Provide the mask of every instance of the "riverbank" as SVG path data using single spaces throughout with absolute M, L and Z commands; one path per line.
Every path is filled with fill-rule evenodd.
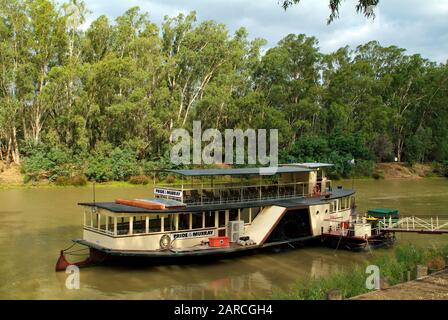
M 430 177 L 437 177 L 444 176 L 443 168 L 439 164 L 427 163 L 418 163 L 411 165 L 404 163 L 379 163 L 375 165 L 374 177 L 388 179 L 416 179 Z
M 367 293 L 352 298 L 349 300 L 448 300 L 448 268 L 439 272 L 421 278 L 416 280 L 403 283 L 387 288 Z
M 361 296 L 367 294 L 373 294 L 371 290 L 367 288 L 366 281 L 371 273 L 366 271 L 373 266 L 378 268 L 383 285 L 385 282 L 389 286 L 403 285 L 408 287 L 414 285 L 407 282 L 419 278 L 418 271 L 418 267 L 424 267 L 432 273 L 445 269 L 448 264 L 448 243 L 438 247 L 424 248 L 410 243 L 395 247 L 393 255 L 386 254 L 370 261 L 363 265 L 356 265 L 349 271 L 338 273 L 333 273 L 324 277 L 303 279 L 294 284 L 287 290 L 275 291 L 272 298 L 283 300 L 327 300 L 329 292 L 337 292 L 340 299 L 348 299 Z M 406 290 L 400 293 L 405 300 Z M 381 297 L 379 292 L 377 297 Z
M 400 179 L 418 179 L 432 177 L 443 177 L 444 173 L 438 164 L 429 163 L 423 164 L 418 163 L 411 166 L 404 163 L 379 163 L 375 165 L 374 174 L 370 177 L 357 177 L 354 179 L 383 179 L 387 180 Z M 7 165 L 0 161 L 0 189 L 21 188 L 40 188 L 59 187 L 74 186 L 70 181 L 64 183 L 52 182 L 45 180 L 26 182 L 25 176 L 21 171 L 19 166 L 13 164 Z M 97 186 L 119 187 L 152 184 L 153 177 L 145 176 L 132 177 L 127 181 L 113 181 L 96 183 Z M 81 187 L 85 186 L 90 187 L 93 183 L 86 180 L 85 182 L 77 185 Z M 167 181 L 162 182 L 168 182 L 174 178 L 170 176 Z

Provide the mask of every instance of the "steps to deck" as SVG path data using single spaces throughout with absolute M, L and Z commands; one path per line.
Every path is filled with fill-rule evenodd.
M 249 227 L 248 226 L 245 232 L 245 235 L 250 237 L 257 245 L 262 245 L 282 217 L 286 209 L 287 208 L 276 206 L 271 206 L 263 209 L 257 216 Z

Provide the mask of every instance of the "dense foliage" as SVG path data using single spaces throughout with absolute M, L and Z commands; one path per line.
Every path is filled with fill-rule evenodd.
M 263 53 L 264 39 L 249 40 L 244 27 L 231 34 L 224 25 L 211 21 L 197 22 L 195 12 L 166 18 L 160 27 L 153 23 L 135 6 L 111 22 L 105 15 L 98 18 L 86 29 L 81 28 L 89 14 L 83 3 L 75 0 L 60 6 L 49 0 L 0 0 L 0 160 L 22 163 L 22 169 L 30 179 L 66 177 L 82 174 L 99 181 L 122 180 L 145 174 L 152 168 L 169 166 L 170 134 L 173 128 L 192 128 L 192 120 L 201 120 L 203 124 L 221 130 L 228 128 L 279 128 L 281 161 L 330 161 L 336 163 L 338 174 L 349 174 L 348 159 L 359 159 L 357 170 L 368 172 L 374 162 L 389 161 L 397 157 L 400 162 L 433 161 L 444 163 L 448 158 L 448 65 L 435 63 L 396 47 L 383 47 L 377 42 L 369 42 L 353 50 L 346 47 L 329 54 L 320 53 L 317 39 L 302 34 L 285 36 L 277 45 Z

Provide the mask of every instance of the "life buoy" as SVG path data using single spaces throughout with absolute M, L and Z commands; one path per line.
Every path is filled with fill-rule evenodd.
M 162 250 L 166 250 L 170 249 L 171 243 L 171 239 L 169 235 L 167 234 L 166 234 L 162 236 L 159 243 Z

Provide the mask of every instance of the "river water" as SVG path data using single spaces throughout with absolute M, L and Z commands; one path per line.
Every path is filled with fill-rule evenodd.
M 318 247 L 308 247 L 277 252 L 269 252 L 199 265 L 181 265 L 142 267 L 113 267 L 99 266 L 81 269 L 79 290 L 67 290 L 65 284 L 67 274 L 53 272 L 59 250 L 70 245 L 72 239 L 82 237 L 82 210 L 75 204 L 92 199 L 92 190 L 88 188 L 66 188 L 21 189 L 0 190 L 0 299 L 187 299 L 242 298 L 246 297 L 269 298 L 274 290 L 287 288 L 295 281 L 313 276 L 324 276 L 330 273 L 346 269 L 370 259 L 375 255 L 388 254 L 390 250 L 378 250 L 372 253 L 355 253 Z M 357 204 L 360 212 L 372 207 L 385 207 L 398 208 L 403 215 L 448 215 L 448 179 L 436 178 L 413 180 L 357 180 L 354 185 L 357 192 Z M 108 201 L 118 198 L 130 198 L 147 197 L 151 195 L 151 187 L 102 187 L 96 189 L 97 201 Z M 412 241 L 421 245 L 430 246 L 448 243 L 448 235 L 422 235 L 398 234 L 398 243 Z M 352 181 L 344 181 L 336 184 L 352 187 Z

